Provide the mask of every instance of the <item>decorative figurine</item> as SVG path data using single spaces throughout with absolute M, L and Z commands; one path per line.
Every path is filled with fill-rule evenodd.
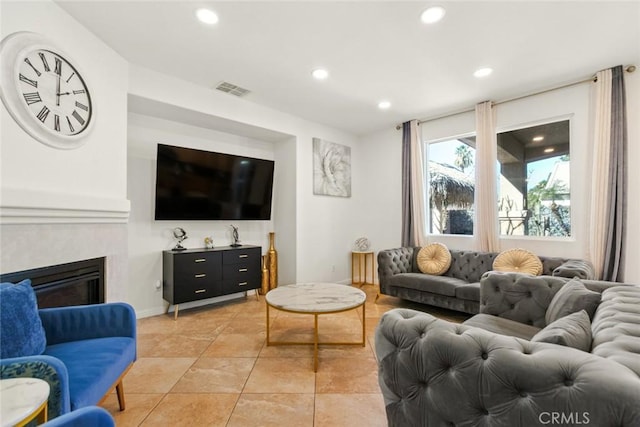
M 233 247 L 237 247 L 242 246 L 239 242 L 239 237 L 238 228 L 233 225 L 231 225 L 231 226 L 233 230 L 232 234 L 233 238 L 233 243 L 229 246 Z
M 370 241 L 365 237 L 361 237 L 357 239 L 356 240 L 354 244 L 354 249 L 357 251 L 364 252 L 369 250 L 371 246 Z
M 214 247 L 214 245 L 212 237 L 208 236 L 204 238 L 204 244 L 206 249 L 213 249 Z
M 176 245 L 173 249 L 175 251 L 181 251 L 186 250 L 186 248 L 182 246 L 182 242 L 186 239 L 188 238 L 186 231 L 183 228 L 177 227 L 173 229 L 173 234 L 174 236 L 178 241 Z

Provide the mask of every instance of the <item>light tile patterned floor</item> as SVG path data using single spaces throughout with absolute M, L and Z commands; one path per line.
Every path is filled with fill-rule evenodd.
M 266 320 L 264 296 L 258 301 L 252 296 L 216 305 L 181 311 L 177 322 L 168 314 L 138 320 L 138 359 L 124 381 L 127 409 L 120 413 L 114 393 L 102 405 L 114 415 L 118 427 L 133 426 L 207 426 L 350 427 L 356 425 L 387 426 L 383 401 L 377 382 L 377 368 L 374 350 L 374 331 L 381 315 L 392 308 L 405 307 L 427 311 L 439 317 L 458 322 L 467 318 L 464 314 L 406 302 L 393 297 L 383 296 L 374 304 L 377 287 L 365 286 L 367 300 L 365 309 L 367 338 L 366 346 L 320 346 L 318 373 L 313 372 L 313 352 L 311 346 L 266 346 Z M 356 341 L 362 336 L 361 309 L 318 317 L 320 339 L 335 341 Z M 312 340 L 313 317 L 272 310 L 271 317 L 273 340 Z

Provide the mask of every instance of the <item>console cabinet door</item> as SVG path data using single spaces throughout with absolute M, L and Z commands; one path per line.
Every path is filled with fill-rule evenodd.
M 223 253 L 223 292 L 226 294 L 246 291 L 259 288 L 261 284 L 261 248 L 246 248 L 244 249 L 237 249 L 233 251 L 227 251 Z
M 176 304 L 209 298 L 222 295 L 222 257 L 220 253 L 211 252 L 193 253 L 179 253 L 165 252 L 163 256 L 163 298 L 171 304 Z

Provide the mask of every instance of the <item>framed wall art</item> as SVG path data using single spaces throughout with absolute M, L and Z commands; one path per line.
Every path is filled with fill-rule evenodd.
M 331 142 L 318 138 L 313 138 L 313 171 L 314 175 L 313 180 L 314 194 L 342 197 L 351 197 L 351 162 L 350 147 Z

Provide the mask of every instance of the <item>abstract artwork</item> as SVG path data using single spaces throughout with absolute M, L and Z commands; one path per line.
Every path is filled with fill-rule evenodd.
M 314 194 L 344 197 L 351 197 L 351 164 L 350 147 L 334 143 L 317 138 L 313 138 L 314 174 L 313 184 L 314 188 Z

